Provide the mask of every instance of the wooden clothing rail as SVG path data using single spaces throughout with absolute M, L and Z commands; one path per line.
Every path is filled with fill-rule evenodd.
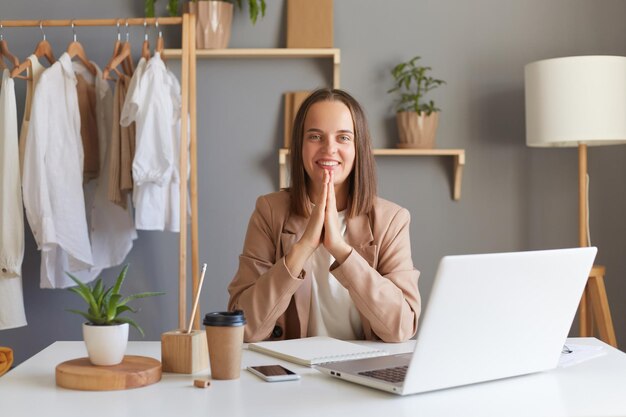
M 182 17 L 141 18 L 126 18 L 104 19 L 76 19 L 54 20 L 45 19 L 41 20 L 0 20 L 0 22 L 5 28 L 10 27 L 38 27 L 41 25 L 44 27 L 71 27 L 72 23 L 76 26 L 115 26 L 119 23 L 121 25 L 137 26 L 144 25 L 144 21 L 148 25 L 154 25 L 158 22 L 159 25 L 184 25 L 184 16 Z
M 192 231 L 191 235 L 192 255 L 192 295 L 194 299 L 199 287 L 198 217 L 197 200 L 197 192 L 196 93 L 195 24 L 195 16 L 184 13 L 182 17 L 93 19 L 37 20 L 0 20 L 0 24 L 4 28 L 25 27 L 116 26 L 173 25 L 182 25 L 181 94 L 182 103 L 181 116 L 180 171 L 181 172 L 180 191 L 180 225 L 179 248 L 179 294 L 178 325 L 179 329 L 186 329 L 187 295 L 187 181 L 182 180 L 184 175 L 188 170 L 188 157 L 190 162 L 190 190 Z M 200 318 L 197 314 L 194 323 L 194 328 L 199 329 Z M 189 153 L 187 148 L 189 142 Z

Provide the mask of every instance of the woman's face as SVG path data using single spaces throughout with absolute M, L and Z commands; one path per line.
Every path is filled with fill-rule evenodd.
M 334 175 L 334 183 L 337 191 L 348 192 L 342 187 L 354 167 L 355 155 L 354 123 L 348 107 L 340 101 L 321 101 L 315 103 L 309 108 L 304 123 L 304 132 L 302 153 L 304 168 L 314 187 L 313 191 L 320 191 L 323 183 L 324 171 L 331 171 Z

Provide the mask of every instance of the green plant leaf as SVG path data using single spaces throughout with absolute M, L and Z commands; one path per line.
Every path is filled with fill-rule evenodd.
M 103 292 L 103 283 L 101 278 L 98 278 L 95 282 L 95 284 L 92 290 L 93 295 L 97 302 Z
M 128 323 L 137 328 L 143 336 L 143 331 L 133 320 L 126 318 L 120 318 L 119 315 L 125 312 L 131 312 L 135 313 L 138 311 L 125 304 L 135 299 L 161 295 L 165 294 L 162 292 L 144 292 L 124 297 L 120 292 L 121 287 L 127 275 L 128 265 L 124 265 L 113 286 L 107 288 L 104 284 L 101 278 L 96 279 L 93 284 L 89 286 L 83 283 L 75 277 L 68 273 L 68 276 L 78 285 L 67 289 L 82 298 L 88 306 L 87 311 L 71 310 L 67 310 L 73 313 L 78 314 L 87 319 L 89 323 L 97 325 L 107 325 L 115 323 Z
M 266 2 L 265 0 L 261 0 L 261 16 L 263 17 L 265 16 L 266 8 Z
M 166 8 L 168 12 L 169 16 L 173 17 L 178 15 L 179 1 L 180 0 L 169 0 Z
M 143 292 L 145 293 L 140 293 L 128 296 L 118 303 L 118 305 L 122 306 L 133 300 L 143 298 L 163 295 L 166 293 L 162 292 Z
M 126 264 L 118 276 L 114 285 L 113 289 L 112 294 L 119 294 L 121 286 L 126 277 L 129 266 L 129 264 Z
M 119 324 L 123 323 L 127 323 L 137 329 L 144 338 L 145 336 L 143 329 L 133 320 L 129 318 L 125 317 L 119 317 L 114 320 L 114 323 L 118 323 Z
M 78 290 L 73 292 L 78 293 L 89 305 L 93 311 L 98 311 L 97 304 L 91 290 L 88 286 L 83 283 L 77 278 L 71 274 L 66 272 L 66 273 L 78 286 Z M 72 288 L 69 289 L 72 290 Z
M 249 15 L 251 22 L 252 20 L 253 25 L 256 24 L 257 19 L 259 12 L 259 7 L 256 0 L 249 0 Z
M 129 306 L 125 305 L 121 306 L 118 306 L 116 310 L 116 317 L 125 312 L 128 311 L 135 313 L 139 310 L 134 309 Z
M 73 309 L 66 309 L 66 311 L 74 313 L 80 315 L 85 318 L 88 322 L 92 323 L 96 323 L 99 320 L 98 317 L 95 317 L 89 314 L 79 310 Z
M 114 294 L 110 297 L 108 305 L 106 307 L 106 318 L 108 322 L 112 322 L 114 319 L 115 321 L 117 309 L 119 305 L 118 303 L 121 298 L 121 294 Z
M 428 74 L 432 69 L 431 67 L 418 65 L 418 61 L 422 58 L 419 56 L 415 56 L 408 61 L 397 64 L 391 71 L 394 81 L 394 87 L 386 92 L 399 94 L 399 98 L 396 104 L 396 111 L 414 111 L 419 114 L 424 111 L 430 112 L 439 110 L 433 105 L 429 105 L 423 102 L 424 97 L 428 92 L 445 83 L 445 81 L 434 78 Z
M 144 0 L 144 6 L 145 16 L 148 17 L 155 17 L 155 4 L 157 0 Z
M 112 287 L 108 287 L 110 288 L 106 289 L 101 296 L 100 300 L 97 302 L 100 307 L 101 310 L 103 305 L 108 305 L 110 296 L 113 289 Z

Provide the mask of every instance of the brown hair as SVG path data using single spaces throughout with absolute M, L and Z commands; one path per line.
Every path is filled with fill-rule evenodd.
M 302 163 L 302 150 L 304 134 L 304 124 L 309 108 L 315 103 L 322 101 L 339 101 L 346 105 L 350 112 L 354 123 L 355 151 L 355 162 L 351 173 L 348 178 L 348 197 L 347 218 L 369 213 L 373 206 L 377 188 L 375 164 L 371 148 L 371 139 L 364 111 L 356 100 L 344 90 L 324 88 L 312 92 L 304 101 L 297 112 L 293 126 L 290 154 L 291 185 L 290 190 L 292 213 L 307 217 L 311 209 L 307 191 L 310 181 Z

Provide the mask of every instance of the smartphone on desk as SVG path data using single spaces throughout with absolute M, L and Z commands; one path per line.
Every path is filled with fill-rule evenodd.
M 248 366 L 247 369 L 248 371 L 261 378 L 267 382 L 276 382 L 283 381 L 296 380 L 300 379 L 300 375 L 297 374 L 280 365 L 264 365 L 262 366 Z

